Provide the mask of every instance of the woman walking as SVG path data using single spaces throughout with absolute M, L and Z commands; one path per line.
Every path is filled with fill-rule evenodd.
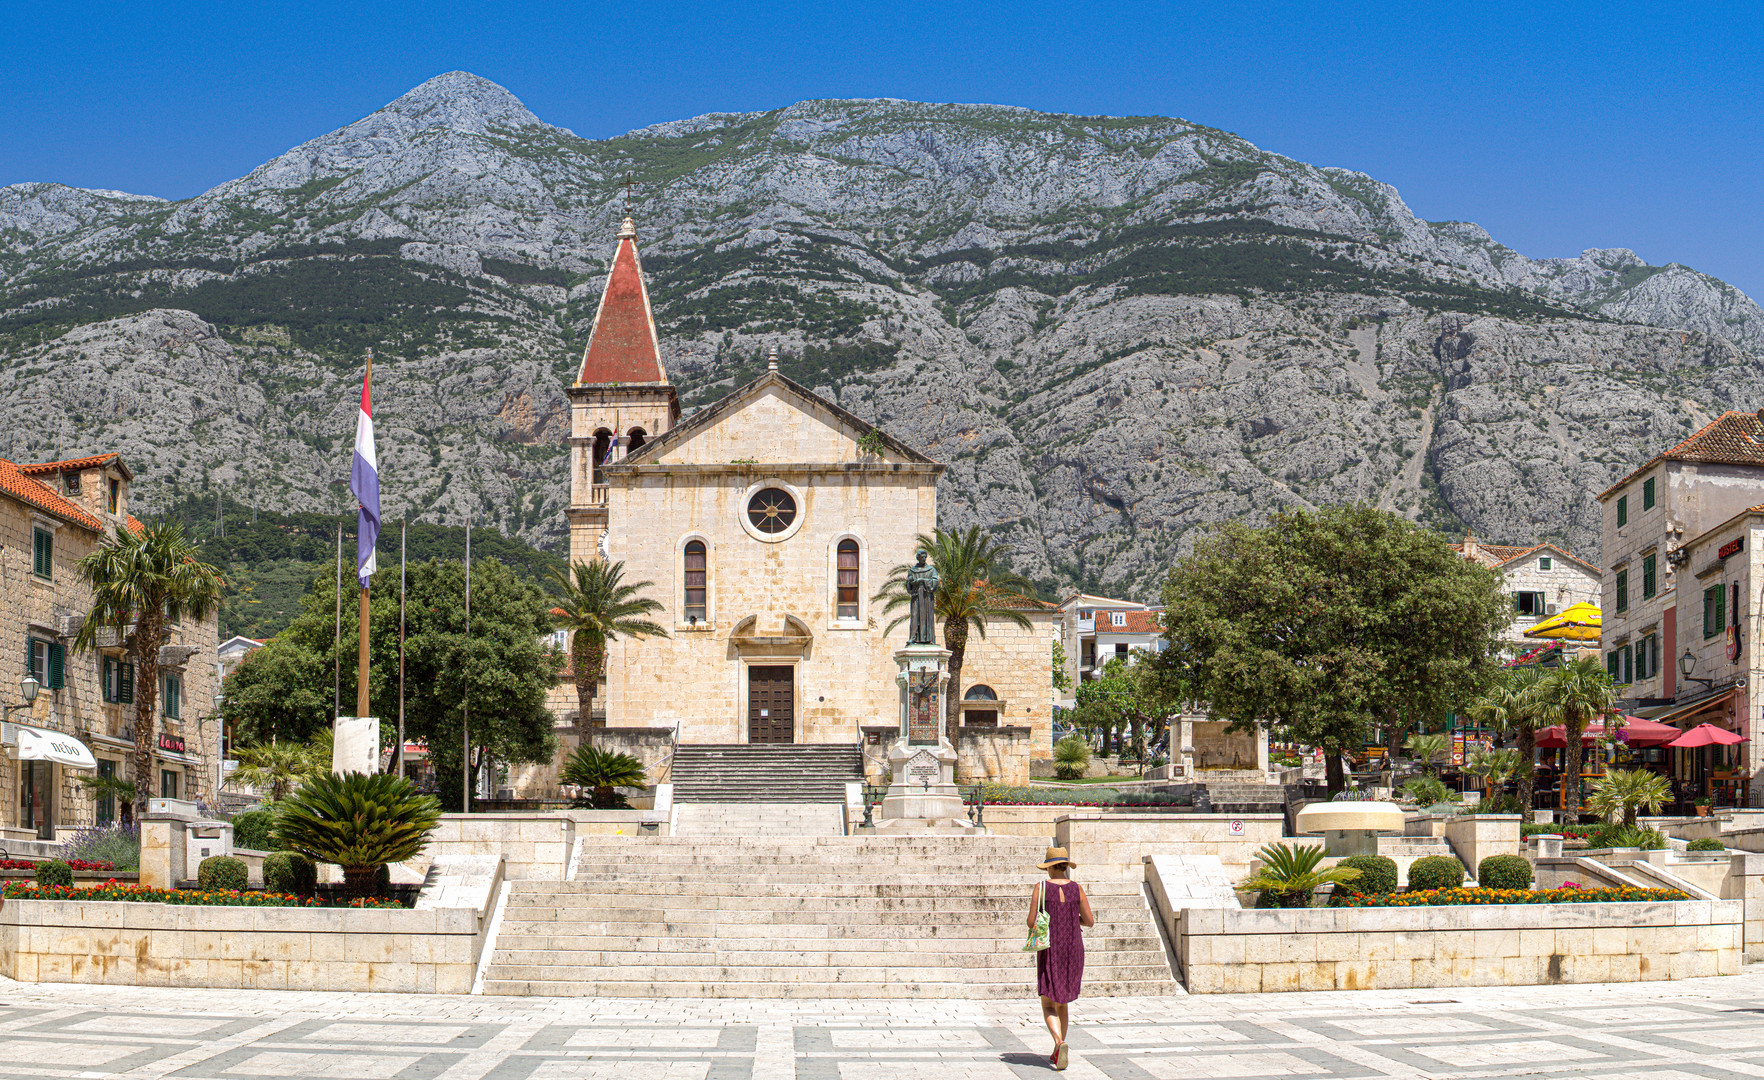
M 1034 930 L 1038 913 L 1045 907 L 1048 917 L 1048 947 L 1037 952 L 1037 983 L 1044 1020 L 1055 1041 L 1055 1048 L 1049 1059 L 1056 1070 L 1064 1070 L 1069 1062 L 1066 1041 L 1068 1025 L 1068 1003 L 1080 996 L 1084 959 L 1081 927 L 1094 926 L 1094 916 L 1083 887 L 1069 878 L 1069 871 L 1076 865 L 1068 858 L 1066 848 L 1048 848 L 1041 868 L 1048 872 L 1048 880 L 1034 887 L 1028 921 L 1029 929 Z

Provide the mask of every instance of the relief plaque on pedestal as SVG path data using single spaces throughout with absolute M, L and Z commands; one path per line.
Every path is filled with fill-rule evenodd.
M 941 764 L 936 755 L 926 750 L 920 750 L 906 762 L 906 776 L 908 784 L 935 785 L 941 783 Z
M 937 692 L 939 677 L 935 671 L 927 672 L 914 672 L 908 676 L 909 705 L 908 710 L 908 745 L 936 745 L 939 740 L 940 696 Z

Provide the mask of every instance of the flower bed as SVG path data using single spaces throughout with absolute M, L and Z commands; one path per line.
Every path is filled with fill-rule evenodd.
M 1123 792 L 1101 785 L 1089 788 L 1059 788 L 1006 785 L 988 782 L 981 789 L 981 797 L 986 805 L 1068 806 L 1094 808 L 1112 808 L 1189 809 L 1193 800 L 1187 793 L 1179 796 L 1172 792 Z
M 140 902 L 203 906 L 320 908 L 334 907 L 402 909 L 406 906 L 398 901 L 375 898 L 360 899 L 332 904 L 314 898 L 282 893 L 219 890 L 160 889 L 122 883 L 113 879 L 100 885 L 90 887 L 42 886 L 32 882 L 6 882 L 0 889 L 0 897 L 7 899 Z
M 1378 895 L 1352 894 L 1332 905 L 1338 907 L 1361 908 L 1528 904 L 1647 902 L 1687 901 L 1692 898 L 1682 891 L 1673 889 L 1605 888 L 1583 888 L 1565 887 L 1545 890 L 1519 889 L 1460 888 L 1391 893 Z
M 1586 840 L 1603 826 L 1521 824 L 1522 839 L 1540 835 L 1561 836 L 1568 840 Z
M 111 862 L 74 859 L 63 860 L 73 871 L 92 871 L 99 872 L 112 871 L 117 868 Z M 40 865 L 38 861 L 15 859 L 2 859 L 0 863 L 0 871 L 33 871 Z

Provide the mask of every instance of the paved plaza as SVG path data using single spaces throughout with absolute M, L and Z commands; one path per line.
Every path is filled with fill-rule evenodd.
M 1033 1002 L 792 1002 L 441 997 L 22 984 L 0 981 L 0 1078 L 184 1077 L 193 1080 L 713 1080 L 988 1080 L 1051 1075 L 1043 1057 L 1048 1040 Z M 1764 968 L 1735 977 L 1648 984 L 1090 1000 L 1076 1003 L 1069 1076 L 1134 1080 L 1386 1077 L 1596 1077 L 1605 1080 L 1764 1077 Z

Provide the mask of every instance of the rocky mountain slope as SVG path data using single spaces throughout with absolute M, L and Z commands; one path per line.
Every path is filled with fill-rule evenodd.
M 456 72 L 435 78 L 366 119 L 297 147 L 246 176 L 179 203 L 41 184 L 0 188 L 0 454 L 29 459 L 113 447 L 129 455 L 148 506 L 220 486 L 230 498 L 282 510 L 343 510 L 359 357 L 372 346 L 386 514 L 457 524 L 467 512 L 537 544 L 563 535 L 565 394 L 590 324 L 628 179 L 667 360 L 690 408 L 750 376 L 768 344 L 782 346 L 785 371 L 951 465 L 941 493 L 945 524 L 983 523 L 1009 541 L 1021 568 L 1048 581 L 1144 596 L 1200 525 L 1284 506 L 1369 498 L 1440 527 L 1503 542 L 1554 539 L 1597 558 L 1597 490 L 1720 409 L 1764 404 L 1764 311 L 1733 287 L 1682 266 L 1650 267 L 1623 249 L 1535 261 L 1502 246 L 1474 224 L 1421 222 L 1391 188 L 1356 172 L 1306 165 L 1182 119 L 1060 116 L 1002 107 L 818 100 L 767 113 L 709 115 L 594 142 L 542 123 L 502 87 Z

